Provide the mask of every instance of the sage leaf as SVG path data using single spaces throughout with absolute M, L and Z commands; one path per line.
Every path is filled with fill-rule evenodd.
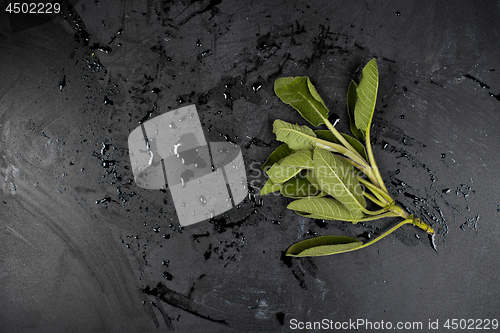
M 346 140 L 361 156 L 366 161 L 368 160 L 366 150 L 364 145 L 359 141 L 355 138 L 348 135 L 344 133 L 340 133 Z M 334 143 L 341 144 L 340 142 L 330 130 L 314 130 L 315 133 L 318 138 L 329 141 Z
M 272 182 L 276 184 L 283 183 L 287 181 L 298 174 L 301 170 L 306 169 L 313 169 L 312 151 L 298 151 L 288 156 L 274 164 L 266 173 L 272 181 Z
M 365 216 L 361 211 L 354 212 L 349 210 L 341 203 L 335 199 L 327 197 L 314 197 L 312 198 L 305 198 L 294 201 L 289 204 L 286 208 L 293 210 L 298 214 L 306 217 L 329 220 L 340 220 L 356 223 Z
M 261 167 L 264 171 L 270 167 L 280 160 L 293 153 L 294 152 L 293 150 L 289 148 L 287 144 L 283 144 L 279 146 L 269 155 L 269 157 Z
M 260 192 L 261 197 L 262 196 L 267 194 L 270 193 L 278 191 L 281 189 L 281 184 L 275 184 L 271 179 L 267 179 L 266 183 L 265 183 Z
M 302 117 L 315 127 L 325 123 L 325 121 L 328 117 L 329 111 L 324 102 L 317 92 L 315 88 L 308 77 L 286 77 L 284 78 L 280 78 L 275 81 L 274 88 L 275 94 L 285 103 L 290 105 L 300 113 Z
M 365 137 L 364 133 L 357 128 L 355 122 L 355 114 L 354 112 L 357 100 L 357 93 L 356 91 L 358 86 L 356 82 L 352 80 L 349 85 L 348 89 L 347 98 L 347 112 L 349 117 L 351 134 L 360 141 L 365 141 Z
M 325 150 L 320 148 L 315 148 L 313 154 L 314 174 L 317 182 L 322 190 L 341 202 L 346 208 L 354 214 L 361 214 L 362 208 L 366 207 L 366 202 L 364 197 L 362 188 L 352 166 L 348 161 Z
M 281 194 L 286 197 L 295 198 L 303 198 L 314 197 L 320 195 L 321 191 L 319 190 L 313 185 L 300 173 L 298 175 L 292 178 L 283 184 L 280 189 Z
M 290 246 L 286 253 L 287 256 L 301 257 L 310 256 L 322 256 L 335 254 L 352 251 L 363 246 L 363 243 L 357 239 L 352 237 L 331 235 L 329 236 L 321 236 L 301 241 Z
M 356 90 L 357 95 L 357 99 L 354 111 L 355 121 L 356 126 L 366 137 L 366 131 L 370 128 L 376 102 L 378 87 L 378 71 L 376 59 L 374 58 L 368 62 L 366 66 L 363 69 L 359 85 Z

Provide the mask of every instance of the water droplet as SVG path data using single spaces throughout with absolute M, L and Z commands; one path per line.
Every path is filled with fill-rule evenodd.
M 111 197 L 107 196 L 103 198 L 104 199 L 98 200 L 96 202 L 96 204 L 105 203 L 110 202 L 111 201 Z
M 105 96 L 104 99 L 103 104 L 106 105 L 113 105 L 114 103 L 113 101 L 108 98 L 108 96 Z
M 446 156 L 445 152 L 444 154 L 443 152 L 441 155 L 441 158 L 445 158 Z
M 262 83 L 260 82 L 254 82 L 256 83 L 252 84 L 252 88 L 254 92 L 258 92 L 262 87 Z
M 199 198 L 200 201 L 203 206 L 205 206 L 207 202 L 206 198 L 204 197 L 206 196 L 201 195 Z
M 398 118 L 403 119 L 405 118 L 405 115 L 399 115 L 401 116 Z
M 165 271 L 162 274 L 164 278 L 168 280 L 169 281 L 171 281 L 173 279 L 173 275 Z
M 451 189 L 450 188 L 446 188 L 441 191 L 443 192 L 441 193 L 446 194 L 451 192 Z
M 402 14 L 398 11 L 396 11 L 395 14 L 396 16 L 400 16 Z
M 340 119 L 340 117 L 335 113 L 331 113 L 328 118 L 328 119 L 333 125 L 334 127 L 337 124 Z

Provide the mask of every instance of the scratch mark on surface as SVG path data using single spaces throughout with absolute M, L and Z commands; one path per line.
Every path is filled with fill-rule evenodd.
M 37 248 L 30 242 L 14 229 L 9 226 L 6 226 L 6 228 L 10 230 L 14 235 L 22 240 L 26 243 L 28 244 L 35 249 Z

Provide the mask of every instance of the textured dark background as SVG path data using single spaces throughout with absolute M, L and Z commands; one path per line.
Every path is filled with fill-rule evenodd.
M 290 331 L 290 319 L 304 321 L 366 319 L 373 321 L 444 321 L 448 318 L 498 318 L 500 312 L 498 254 L 500 249 L 498 179 L 499 108 L 500 104 L 499 1 L 149 1 L 65 1 L 62 15 L 10 15 L 0 12 L 0 332 L 233 332 Z M 342 118 L 336 127 L 347 132 L 345 97 L 350 79 L 357 78 L 363 65 L 375 56 L 379 61 L 380 87 L 372 134 L 375 155 L 387 184 L 396 199 L 436 228 L 436 251 L 425 234 L 410 225 L 365 250 L 336 256 L 310 259 L 287 259 L 282 254 L 290 244 L 312 235 L 339 234 L 364 238 L 395 223 L 393 219 L 359 226 L 301 218 L 285 209 L 287 199 L 275 196 L 258 197 L 258 189 L 265 178 L 256 170 L 277 145 L 270 126 L 276 118 L 303 123 L 296 113 L 273 95 L 273 81 L 280 76 L 309 75 L 332 112 Z M 127 135 L 144 120 L 193 102 L 197 106 L 208 141 L 235 141 L 242 149 L 249 181 L 258 188 L 242 204 L 221 217 L 184 228 L 179 227 L 170 193 L 135 187 L 128 154 Z

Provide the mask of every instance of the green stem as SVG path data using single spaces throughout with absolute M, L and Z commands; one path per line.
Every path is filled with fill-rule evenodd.
M 364 196 L 371 201 L 380 207 L 387 207 L 387 205 L 373 196 L 368 193 L 367 193 L 363 191 L 363 196 Z
M 369 162 L 374 173 L 379 188 L 388 193 L 383 180 L 380 174 L 380 172 L 376 164 L 371 145 L 370 134 L 370 127 L 372 126 L 368 126 L 366 133 L 366 147 L 367 153 L 369 160 Z
M 393 212 L 390 211 L 382 214 L 372 216 L 368 216 L 355 221 L 357 222 L 355 223 L 362 222 L 376 220 L 381 218 L 390 217 L 398 217 L 398 215 Z
M 382 234 L 377 237 L 374 239 L 362 245 L 360 248 L 366 247 L 375 243 L 393 232 L 405 224 L 409 224 L 413 223 L 413 218 L 409 219 L 406 219 Z
M 309 137 L 318 144 L 324 149 L 329 151 L 343 155 L 350 161 L 356 164 L 356 167 L 360 170 L 366 173 L 365 169 L 371 169 L 368 163 L 361 157 L 357 155 L 351 151 L 347 148 L 341 145 L 317 138 Z
M 336 129 L 327 118 L 322 118 L 325 124 L 332 133 L 341 143 L 347 150 L 351 154 L 343 154 L 348 157 L 353 161 L 358 164 L 363 168 L 357 168 L 366 173 L 371 180 L 371 168 L 369 164 L 349 143 Z
M 384 201 L 390 205 L 394 204 L 394 200 L 388 192 L 385 192 L 381 189 L 376 186 L 365 179 L 361 178 L 363 177 L 358 177 L 359 182 L 367 187 L 380 201 Z
M 350 145 L 347 141 L 336 129 L 327 118 L 323 118 L 325 124 L 332 133 L 346 148 L 352 152 L 361 159 L 364 160 L 360 154 Z
M 362 178 L 363 177 L 358 177 L 358 180 L 370 190 L 380 201 L 384 201 L 388 204 L 392 204 L 394 203 L 394 199 L 388 194 L 390 193 L 385 192 L 368 181 Z
M 414 218 L 413 220 L 413 224 L 418 227 L 430 234 L 434 234 L 434 229 L 425 223 L 423 222 L 418 218 Z
M 393 205 L 391 211 L 396 214 L 396 215 L 406 219 L 411 219 L 413 224 L 423 230 L 430 234 L 434 234 L 434 229 L 418 218 L 413 217 L 413 215 L 411 215 L 404 210 L 404 209 L 397 205 Z
M 376 211 L 370 211 L 360 205 L 362 211 L 366 214 L 371 216 L 363 218 L 356 222 L 373 220 L 385 217 L 401 217 L 405 219 L 405 221 L 409 221 L 414 225 L 425 231 L 430 234 L 434 234 L 434 229 L 419 219 L 414 217 L 407 212 L 399 206 L 394 204 L 386 205 L 367 193 L 363 191 L 363 195 L 376 204 L 383 208 Z
M 337 252 L 335 254 L 350 252 L 364 248 L 365 248 L 375 243 L 393 232 L 402 226 L 406 224 L 408 224 L 413 223 L 412 219 L 405 219 L 405 220 L 401 222 L 395 226 L 369 242 L 365 243 L 360 246 L 355 248 Z
M 379 184 L 379 187 L 383 189 L 387 192 L 387 189 L 386 189 L 375 162 L 373 154 L 371 150 L 370 140 L 367 140 L 367 151 L 369 158 L 369 163 L 362 157 L 336 129 L 327 118 L 323 118 L 324 123 L 332 133 L 341 143 L 345 147 L 348 152 L 339 152 L 352 160 L 355 167 L 364 172 L 370 180 L 375 183 Z M 369 128 L 367 132 L 367 136 L 369 139 Z

